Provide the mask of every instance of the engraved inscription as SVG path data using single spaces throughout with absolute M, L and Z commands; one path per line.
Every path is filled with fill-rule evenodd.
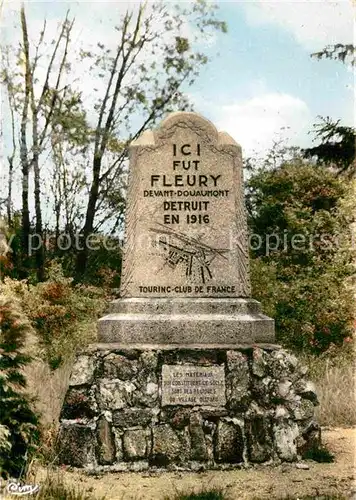
M 173 405 L 188 405 L 193 406 L 197 405 L 208 406 L 223 406 L 226 404 L 225 391 L 225 375 L 223 366 L 209 366 L 209 367 L 185 365 L 163 365 L 162 370 L 162 406 Z
M 124 255 L 120 296 L 141 298 L 156 297 L 246 297 L 250 295 L 248 268 L 248 247 L 246 218 L 244 207 L 241 149 L 226 133 L 219 133 L 209 121 L 193 113 L 182 112 L 168 116 L 156 130 L 144 132 L 130 147 L 130 174 L 127 204 Z

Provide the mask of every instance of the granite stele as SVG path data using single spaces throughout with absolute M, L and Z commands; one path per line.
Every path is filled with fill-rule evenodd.
M 110 313 L 99 321 L 99 341 L 129 343 L 202 344 L 270 343 L 274 341 L 274 321 L 261 313 L 259 302 L 251 299 L 248 259 L 247 232 L 243 196 L 242 159 L 240 146 L 226 133 L 219 133 L 209 121 L 193 113 L 174 113 L 167 118 L 156 131 L 147 131 L 131 145 L 130 173 L 121 292 L 121 298 L 111 304 Z
M 257 462 L 297 461 L 312 446 L 319 445 L 320 429 L 313 416 L 317 398 L 313 385 L 305 378 L 307 372 L 295 357 L 275 344 L 274 320 L 262 314 L 260 304 L 251 298 L 247 229 L 244 201 L 241 148 L 227 133 L 217 131 L 213 123 L 194 113 L 180 112 L 169 115 L 156 130 L 145 132 L 131 145 L 129 187 L 127 198 L 126 233 L 120 298 L 110 304 L 108 312 L 98 323 L 98 342 L 77 355 L 61 414 L 59 461 L 74 466 L 103 471 L 142 470 L 149 468 L 193 469 L 237 467 Z

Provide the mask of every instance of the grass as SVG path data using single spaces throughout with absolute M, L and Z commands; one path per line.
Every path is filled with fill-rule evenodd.
M 165 500 L 229 500 L 232 498 L 226 496 L 221 490 L 217 490 L 203 490 L 199 493 L 187 493 L 185 494 L 179 493 L 174 497 L 165 497 Z M 312 496 L 291 496 L 276 498 L 273 500 L 346 500 L 345 496 L 331 494 L 321 495 L 316 494 Z M 255 498 L 255 500 L 259 500 L 259 498 Z M 273 499 L 273 497 L 270 498 Z
M 67 485 L 59 476 L 55 476 L 49 475 L 44 483 L 40 487 L 38 494 L 33 498 L 36 500 L 105 500 L 103 496 L 99 499 L 96 495 L 95 497 L 90 490 L 86 491 L 76 487 Z
M 275 498 L 277 497 L 271 497 L 271 500 L 347 500 L 347 497 L 339 495 L 329 494 L 322 495 L 316 494 L 316 495 L 309 496 L 311 495 L 301 496 L 289 496 L 291 495 Z M 266 500 L 264 499 L 256 498 L 253 500 Z
M 309 367 L 309 377 L 316 385 L 320 405 L 316 410 L 316 418 L 320 425 L 332 427 L 348 427 L 356 425 L 355 384 L 355 361 L 352 353 L 340 350 L 333 356 L 304 356 L 300 360 Z
M 274 499 L 277 500 L 347 500 L 347 498 L 343 496 L 339 495 L 328 494 L 324 495 L 320 495 L 316 494 L 317 495 L 308 496 L 310 495 L 304 496 L 291 496 L 283 497 L 279 499 Z
M 221 489 L 214 489 L 208 490 L 204 489 L 199 492 L 195 493 L 178 493 L 173 497 L 165 497 L 165 500 L 230 500 L 224 493 Z

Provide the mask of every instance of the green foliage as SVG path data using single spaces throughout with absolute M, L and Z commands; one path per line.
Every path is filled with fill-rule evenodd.
M 332 463 L 336 460 L 334 456 L 325 446 L 321 445 L 317 446 L 315 444 L 315 446 L 311 448 L 304 453 L 302 457 L 304 459 L 310 459 L 315 461 L 319 463 Z
M 100 234 L 91 234 L 91 243 L 92 247 L 88 253 L 88 261 L 85 273 L 80 276 L 79 282 L 83 284 L 93 285 L 109 291 L 113 288 L 118 288 L 120 284 L 120 280 L 122 260 L 122 242 L 117 238 Z M 46 255 L 50 269 L 53 261 L 60 263 L 65 276 L 73 276 L 75 272 L 75 262 L 76 254 L 70 250 L 61 250 L 57 248 L 48 249 Z M 110 199 L 111 204 L 117 203 L 117 207 L 120 202 L 116 197 L 114 200 L 114 193 L 111 193 Z M 122 211 L 125 211 L 123 206 Z
M 55 243 L 50 249 L 45 243 L 34 251 L 35 257 L 28 255 L 28 242 L 33 230 L 30 221 L 35 220 L 37 235 L 51 237 L 62 232 L 71 237 L 80 233 L 84 241 L 88 236 L 104 232 L 114 235 L 122 232 L 127 182 L 127 166 L 129 145 L 146 129 L 151 128 L 170 111 L 191 109 L 185 91 L 195 80 L 201 69 L 208 61 L 206 42 L 218 32 L 223 33 L 227 31 L 226 23 L 219 20 L 217 5 L 205 0 L 172 3 L 159 0 L 130 5 L 120 14 L 113 18 L 112 33 L 117 43 L 106 45 L 94 35 L 87 45 L 73 43 L 71 34 L 75 21 L 69 14 L 60 22 L 58 32 L 54 37 L 48 30 L 44 21 L 42 30 L 37 30 L 35 37 L 27 37 L 31 30 L 31 19 L 26 20 L 25 7 L 21 8 L 19 19 L 14 18 L 15 37 L 21 37 L 24 50 L 17 50 L 17 44 L 4 45 L 0 71 L 0 81 L 3 85 L 8 102 L 12 144 L 12 152 L 9 158 L 8 184 L 13 179 L 12 194 L 18 186 L 18 179 L 9 174 L 13 164 L 14 172 L 22 169 L 22 223 L 18 228 L 14 245 L 18 249 L 13 254 L 11 276 L 15 278 L 31 278 L 37 271 L 38 281 L 44 281 L 44 251 L 48 260 L 64 256 Z M 97 261 L 110 257 L 109 266 L 120 272 L 121 259 L 118 254 L 114 262 L 113 252 L 95 251 L 83 245 L 79 248 L 72 245 L 66 252 L 64 266 L 67 274 L 72 275 L 73 260 L 77 258 L 75 276 L 79 282 L 98 282 Z M 72 69 L 74 63 L 92 84 L 92 91 L 89 99 L 87 86 L 73 80 Z M 41 201 L 39 185 L 47 195 L 47 205 L 52 213 L 46 218 Z M 44 176 L 41 167 L 44 159 L 49 159 L 49 171 Z M 10 198 L 8 219 L 12 218 L 12 202 Z M 35 199 L 35 219 L 30 209 Z M 15 124 L 29 124 L 20 130 Z M 35 181 L 35 190 L 31 187 L 33 176 Z
M 356 132 L 355 128 L 340 125 L 340 120 L 334 121 L 328 117 L 325 119 L 321 117 L 322 123 L 315 125 L 316 138 L 321 141 L 316 147 L 304 149 L 304 154 L 306 158 L 316 157 L 319 163 L 336 168 L 340 174 L 346 172 L 353 176 L 356 171 L 355 154 Z M 337 43 L 337 44 L 325 46 L 321 51 L 311 54 L 311 57 L 319 59 L 328 59 L 340 61 L 345 64 L 350 64 L 355 67 L 356 57 L 355 44 L 345 44 Z
M 0 399 L 1 403 L 0 420 L 0 476 L 5 477 L 18 477 L 25 471 L 28 461 L 35 449 L 35 446 L 38 442 L 38 418 L 32 409 L 30 400 L 24 391 L 26 382 L 22 369 L 31 359 L 23 353 L 23 348 L 27 335 L 31 330 L 30 325 L 20 308 L 17 301 L 1 295 L 0 300 Z
M 92 286 L 78 285 L 74 286 L 72 278 L 64 277 L 62 269 L 57 263 L 53 262 L 48 272 L 48 281 L 34 285 L 29 284 L 26 280 L 19 281 L 6 278 L 0 289 L 7 296 L 20 298 L 23 305 L 24 311 L 36 332 L 42 347 L 42 355 L 50 364 L 54 368 L 60 365 L 63 360 L 73 355 L 79 347 L 83 347 L 95 339 L 96 333 L 95 326 L 97 319 L 103 311 L 105 304 L 105 294 L 103 290 Z
M 339 61 L 343 63 L 349 63 L 354 66 L 355 64 L 355 57 L 356 53 L 355 49 L 355 45 L 351 44 L 344 44 L 339 43 L 327 46 L 322 50 L 318 52 L 311 54 L 311 57 L 314 57 L 318 59 L 330 59 Z
M 316 140 L 321 140 L 318 145 L 304 150 L 303 152 L 306 158 L 311 158 L 316 157 L 319 164 L 334 167 L 340 173 L 347 172 L 353 174 L 355 173 L 355 156 L 356 132 L 355 128 L 340 125 L 340 120 L 333 121 L 328 117 L 325 119 L 321 118 L 322 122 L 318 124 L 314 125 Z
M 3 246 L 3 254 L 0 250 L 0 276 L 2 280 L 6 276 L 16 279 L 21 279 L 28 276 L 30 280 L 36 281 L 35 275 L 35 271 L 32 271 L 32 275 L 28 272 L 30 268 L 35 268 L 35 258 L 33 254 L 31 257 L 25 255 L 23 251 L 22 233 L 21 226 L 21 215 L 19 212 L 15 212 L 12 217 L 11 223 L 11 227 L 3 223 L 2 226 L 2 231 L 0 228 L 0 234 L 2 232 L 3 244 L 8 244 L 9 248 L 6 253 Z
M 5 426 L 0 424 L 0 454 L 10 453 L 12 445 L 10 441 L 10 430 Z
M 261 169 L 250 178 L 247 185 L 247 202 L 251 235 L 253 296 L 262 302 L 265 312 L 275 318 L 277 339 L 288 346 L 319 353 L 326 350 L 333 344 L 338 345 L 352 339 L 353 317 L 353 293 L 346 279 L 353 274 L 350 227 L 356 209 L 350 210 L 352 195 L 352 186 L 321 167 L 309 165 L 297 158 L 295 161 L 286 162 L 271 170 Z

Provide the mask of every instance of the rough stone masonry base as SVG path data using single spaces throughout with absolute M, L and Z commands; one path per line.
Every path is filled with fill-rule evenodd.
M 303 451 L 320 440 L 320 429 L 314 418 L 314 408 L 318 403 L 313 384 L 306 379 L 306 370 L 293 355 L 277 346 L 264 345 L 256 346 L 172 346 L 101 344 L 95 344 L 77 357 L 62 410 L 58 443 L 60 463 L 100 471 L 143 470 L 149 468 L 182 469 L 193 470 L 236 467 L 263 462 L 275 463 L 297 461 Z M 223 367 L 225 375 L 225 404 L 218 406 L 162 405 L 162 366 Z

